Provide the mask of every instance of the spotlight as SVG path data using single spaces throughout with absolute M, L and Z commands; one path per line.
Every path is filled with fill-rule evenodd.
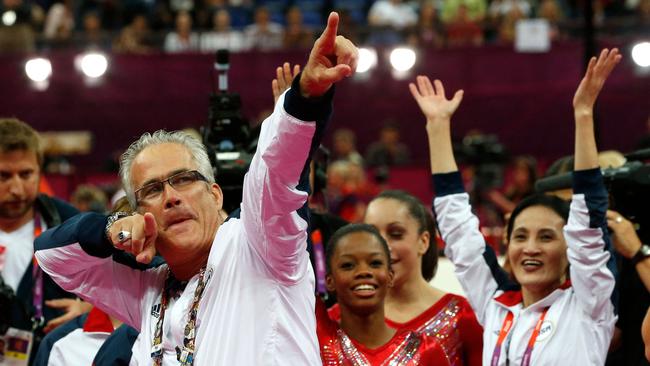
M 371 48 L 359 48 L 359 58 L 356 73 L 364 73 L 375 67 L 377 64 L 377 53 L 375 49 Z
M 87 53 L 82 56 L 79 63 L 79 66 L 84 75 L 90 78 L 98 78 L 102 76 L 106 71 L 108 67 L 108 62 L 107 58 L 103 54 L 97 53 Z
M 390 62 L 392 66 L 396 71 L 400 72 L 404 72 L 410 70 L 414 65 L 416 61 L 416 55 L 415 51 L 409 48 L 400 48 L 402 47 L 393 49 L 390 55 Z
M 38 83 L 46 81 L 51 76 L 52 72 L 52 67 L 50 61 L 44 58 L 36 58 L 27 61 L 25 65 L 25 71 L 30 80 Z
M 633 60 L 638 66 L 642 67 L 646 67 L 650 66 L 650 42 L 641 42 L 635 45 L 634 45 L 631 52 L 631 56 Z
M 17 17 L 16 13 L 12 10 L 11 10 L 4 12 L 2 15 L 2 23 L 6 26 L 11 26 L 15 24 Z

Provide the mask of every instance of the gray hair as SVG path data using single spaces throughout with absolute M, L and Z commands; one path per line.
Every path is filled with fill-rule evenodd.
M 158 130 L 152 134 L 148 133 L 144 133 L 139 139 L 132 143 L 126 151 L 122 155 L 120 159 L 120 169 L 119 173 L 128 200 L 132 207 L 137 207 L 135 195 L 135 190 L 132 184 L 131 170 L 133 162 L 139 153 L 150 146 L 167 143 L 174 143 L 185 147 L 190 153 L 194 161 L 197 165 L 197 171 L 203 175 L 210 184 L 215 182 L 214 175 L 207 152 L 206 147 L 199 140 L 187 133 L 182 131 L 176 131 L 170 132 L 163 130 Z

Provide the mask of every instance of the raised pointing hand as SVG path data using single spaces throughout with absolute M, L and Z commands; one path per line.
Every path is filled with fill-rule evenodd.
M 352 42 L 342 36 L 337 36 L 339 16 L 336 12 L 332 12 L 329 16 L 326 28 L 321 35 L 316 41 L 310 55 L 300 80 L 300 91 L 303 96 L 308 97 L 317 97 L 325 94 L 334 83 L 353 74 L 356 68 L 358 57 L 358 51 Z
M 156 253 L 155 243 L 157 236 L 157 224 L 152 213 L 146 213 L 143 215 L 137 214 L 117 220 L 111 227 L 109 231 L 111 240 L 115 248 L 133 254 L 138 262 L 143 263 L 150 263 Z M 128 231 L 131 237 L 121 242 L 118 237 L 120 231 Z

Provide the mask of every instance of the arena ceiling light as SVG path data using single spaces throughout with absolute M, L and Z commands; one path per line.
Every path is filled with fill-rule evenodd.
M 37 83 L 42 83 L 47 81 L 50 77 L 52 73 L 52 66 L 49 60 L 44 58 L 35 58 L 27 61 L 25 65 L 25 72 L 29 79 Z
M 378 59 L 376 50 L 372 48 L 359 48 L 359 57 L 356 72 L 359 73 L 364 73 L 377 66 L 377 60 Z
M 410 48 L 402 47 L 398 47 L 393 50 L 390 54 L 390 62 L 395 71 L 400 72 L 405 72 L 411 69 L 415 65 L 416 59 L 416 54 L 414 50 Z
M 638 66 L 642 67 L 646 67 L 650 66 L 650 42 L 640 42 L 632 47 L 631 54 L 632 59 Z
M 17 15 L 15 11 L 11 10 L 7 11 L 5 11 L 2 15 L 2 23 L 6 26 L 10 26 L 14 25 L 17 19 Z
M 92 52 L 91 53 L 82 54 L 78 62 L 78 66 L 82 73 L 89 78 L 94 79 L 98 78 L 104 75 L 108 68 L 108 60 L 105 55 L 100 53 Z

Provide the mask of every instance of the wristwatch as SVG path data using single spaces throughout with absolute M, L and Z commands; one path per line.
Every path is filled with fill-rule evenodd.
M 648 258 L 650 258 L 650 245 L 644 244 L 642 244 L 642 245 L 637 252 L 631 259 L 633 265 L 635 265 L 644 260 Z
M 120 219 L 126 217 L 131 216 L 131 214 L 126 212 L 121 211 L 117 211 L 108 216 L 107 224 L 106 225 L 105 230 L 105 234 L 111 244 L 113 242 L 110 235 L 110 229 L 113 224 Z

